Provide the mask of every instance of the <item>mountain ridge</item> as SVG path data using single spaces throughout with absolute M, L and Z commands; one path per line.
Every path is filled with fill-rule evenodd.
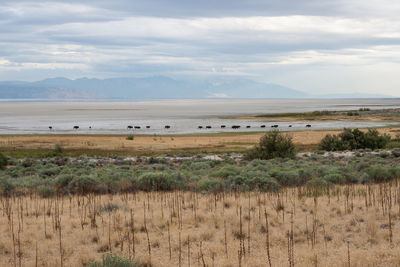
M 123 77 L 102 79 L 85 77 L 74 79 L 70 79 L 62 77 L 49 78 L 34 82 L 16 81 L 0 81 L 0 99 L 84 99 L 88 100 L 107 99 L 138 99 L 142 100 L 161 99 L 196 99 L 219 98 L 292 98 L 334 98 L 335 96 L 339 98 L 353 98 L 351 94 L 312 95 L 277 84 L 271 83 L 264 83 L 240 77 L 223 77 L 204 80 L 179 80 L 164 76 L 149 76 L 151 77 L 133 78 Z M 386 96 L 362 94 L 356 94 L 356 98 L 371 97 L 392 97 Z

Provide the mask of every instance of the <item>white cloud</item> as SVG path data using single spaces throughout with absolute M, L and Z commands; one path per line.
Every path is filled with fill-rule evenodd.
M 309 10 L 299 8 L 297 12 L 285 12 L 284 4 L 275 3 L 277 12 L 272 16 L 238 16 L 233 10 L 225 12 L 220 16 L 174 16 L 173 12 L 169 17 L 151 16 L 150 11 L 140 16 L 135 15 L 132 5 L 127 6 L 127 10 L 120 8 L 111 9 L 108 1 L 98 1 L 98 5 L 91 5 L 76 1 L 58 1 L 40 2 L 16 1 L 0 4 L 0 77 L 20 79 L 39 70 L 52 70 L 65 76 L 76 75 L 99 77 L 164 74 L 182 76 L 241 75 L 268 82 L 276 82 L 305 91 L 335 90 L 339 87 L 347 90 L 387 92 L 392 93 L 400 87 L 400 81 L 393 76 L 400 71 L 400 19 L 397 15 L 400 11 L 400 2 L 385 0 L 344 0 L 336 1 L 332 11 L 320 8 L 320 1 L 303 0 L 313 7 Z M 238 7 L 245 4 L 233 0 L 232 6 Z M 44 71 L 36 79 L 46 78 Z M 138 8 L 146 5 L 133 1 Z M 154 10 L 158 6 L 149 4 L 148 8 Z M 260 14 L 255 10 L 251 14 Z

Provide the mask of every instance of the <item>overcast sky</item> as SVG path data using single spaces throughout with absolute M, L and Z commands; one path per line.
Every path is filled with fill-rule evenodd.
M 400 0 L 203 0 L 199 1 L 177 0 L 151 0 L 37 1 L 0 0 L 0 80 L 23 80 L 30 81 L 61 76 L 69 78 L 92 77 L 101 78 L 164 75 L 177 78 L 206 78 L 232 75 L 241 76 L 259 81 L 276 83 L 313 94 L 344 93 L 357 92 L 400 96 Z

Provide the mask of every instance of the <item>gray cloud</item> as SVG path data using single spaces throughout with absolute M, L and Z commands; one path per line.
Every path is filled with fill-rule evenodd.
M 394 0 L 348 0 L 330 1 L 326 0 L 272 1 L 238 1 L 234 0 L 204 1 L 153 0 L 143 1 L 132 0 L 64 1 L 59 0 L 46 2 L 30 1 L 6 1 L 0 3 L 0 79 L 18 79 L 35 80 L 55 76 L 64 76 L 72 78 L 84 76 L 103 78 L 107 77 L 161 75 L 188 77 L 206 77 L 214 75 L 241 75 L 268 82 L 274 82 L 311 92 L 320 91 L 324 86 L 329 92 L 343 90 L 345 81 L 356 91 L 372 92 L 376 90 L 388 94 L 396 94 L 400 85 L 394 71 L 400 72 L 400 20 L 397 15 L 400 11 L 400 3 Z M 384 83 L 389 77 L 396 81 Z M 377 83 L 381 76 L 383 82 Z M 340 80 L 340 75 L 347 77 Z

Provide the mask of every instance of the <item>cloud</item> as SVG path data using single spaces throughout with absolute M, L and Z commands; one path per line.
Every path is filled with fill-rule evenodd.
M 133 0 L 63 1 L 59 0 L 46 2 L 11 0 L 0 3 L 0 79 L 40 79 L 55 75 L 73 78 L 83 76 L 103 78 L 107 77 L 159 75 L 178 76 L 187 78 L 223 75 L 239 75 L 266 82 L 276 82 L 307 92 L 343 90 L 345 81 L 355 91 L 374 91 L 395 95 L 400 85 L 395 73 L 400 71 L 400 2 L 387 0 L 342 0 L 332 1 L 324 0 L 274 1 L 270 0 L 244 1 L 206 1 L 155 0 L 141 1 Z M 387 79 L 395 80 L 387 83 Z

